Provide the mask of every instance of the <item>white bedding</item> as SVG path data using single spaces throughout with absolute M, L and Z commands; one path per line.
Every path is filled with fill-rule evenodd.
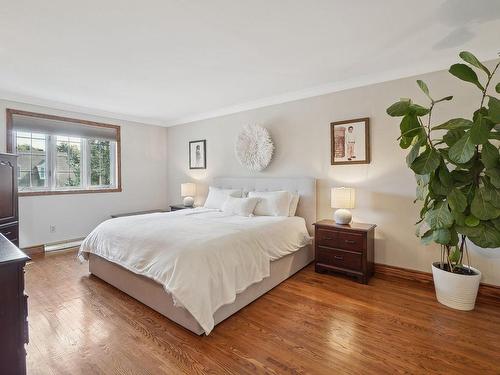
M 118 264 L 133 272 L 150 278 L 163 285 L 166 291 L 171 294 L 176 305 L 185 307 L 198 322 L 208 335 L 214 326 L 213 315 L 218 308 L 235 300 L 236 294 L 245 290 L 248 286 L 269 276 L 271 261 L 291 253 L 308 244 L 311 240 L 307 232 L 304 219 L 299 217 L 276 217 L 264 216 L 246 217 L 229 215 L 214 209 L 197 208 L 171 212 L 116 218 L 104 222 L 92 231 L 82 243 L 79 253 L 80 259 L 88 259 L 88 253 L 92 253 Z

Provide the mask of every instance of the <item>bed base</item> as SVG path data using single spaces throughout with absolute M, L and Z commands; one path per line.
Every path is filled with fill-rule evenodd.
M 120 266 L 94 254 L 89 254 L 89 272 L 122 291 L 187 329 L 198 335 L 202 335 L 204 331 L 198 323 L 186 309 L 174 306 L 173 300 L 170 294 L 166 293 L 162 285 L 146 277 L 131 272 Z M 244 291 L 238 294 L 234 302 L 220 307 L 214 314 L 215 326 L 267 292 L 309 264 L 314 258 L 313 246 L 309 245 L 293 253 L 271 262 L 270 271 L 270 277 L 251 285 Z

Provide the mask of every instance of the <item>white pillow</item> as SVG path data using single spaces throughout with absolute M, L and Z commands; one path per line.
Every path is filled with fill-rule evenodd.
M 239 198 L 228 196 L 226 200 L 222 207 L 222 211 L 234 215 L 245 216 L 247 217 L 252 216 L 255 208 L 260 199 L 258 198 Z
M 291 192 L 291 199 L 289 211 L 289 215 L 287 215 L 291 217 L 295 216 L 299 201 L 300 196 L 299 195 L 297 192 Z
M 208 195 L 203 207 L 208 208 L 221 209 L 226 200 L 229 196 L 236 197 L 242 197 L 242 189 L 223 189 L 210 186 Z
M 255 207 L 254 214 L 260 216 L 289 216 L 291 198 L 291 194 L 287 191 L 275 191 L 273 192 L 249 192 L 248 196 L 251 197 L 260 198 L 260 200 Z

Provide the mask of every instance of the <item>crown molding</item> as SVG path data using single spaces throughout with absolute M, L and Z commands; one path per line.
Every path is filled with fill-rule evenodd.
M 457 57 L 454 57 L 437 60 L 416 66 L 408 66 L 400 69 L 388 71 L 376 74 L 360 76 L 354 79 L 324 84 L 306 89 L 260 99 L 222 108 L 207 112 L 181 117 L 171 121 L 166 121 L 165 126 L 172 126 L 181 125 L 251 110 L 300 100 L 329 94 L 350 89 L 358 88 L 380 83 L 407 78 L 448 69 L 453 64 L 457 62 Z M 494 51 L 484 54 L 475 54 L 482 61 L 490 61 L 498 59 L 498 53 Z

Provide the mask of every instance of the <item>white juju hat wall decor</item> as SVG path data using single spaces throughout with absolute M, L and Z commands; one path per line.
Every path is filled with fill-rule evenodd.
M 267 129 L 261 126 L 255 125 L 246 125 L 238 135 L 235 147 L 235 153 L 241 165 L 253 171 L 260 171 L 266 168 L 271 161 L 274 149 L 273 142 Z

